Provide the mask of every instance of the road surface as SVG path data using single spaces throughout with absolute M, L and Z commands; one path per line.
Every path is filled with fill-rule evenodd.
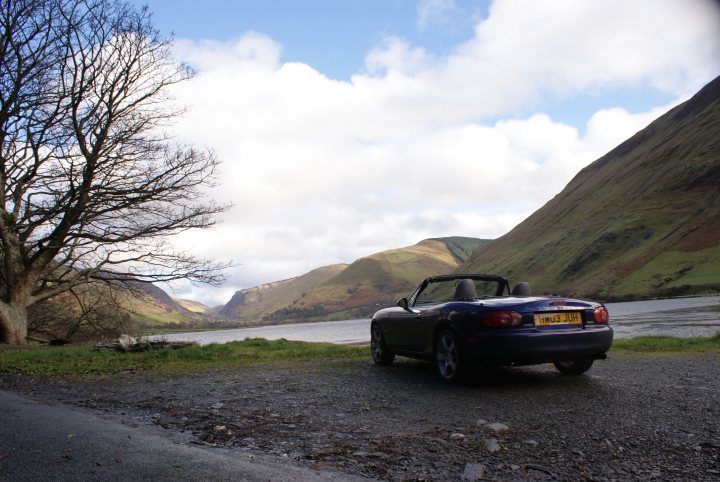
M 113 418 L 102 418 L 96 414 L 60 405 L 48 405 L 0 390 L 0 481 L 118 480 L 129 481 L 143 480 L 162 481 L 194 480 L 273 481 L 296 480 L 315 481 L 348 480 L 347 476 L 335 471 L 316 471 L 296 465 L 293 461 L 280 458 L 251 456 L 237 451 L 193 445 L 179 435 L 170 436 L 166 430 L 161 434 L 152 427 L 128 426 Z

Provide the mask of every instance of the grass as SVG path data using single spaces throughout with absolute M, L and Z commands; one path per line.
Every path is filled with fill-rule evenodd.
M 720 353 L 720 333 L 710 337 L 690 337 L 686 338 L 666 336 L 646 336 L 627 339 L 619 339 L 614 341 L 610 351 L 619 352 L 645 354 L 682 354 L 705 353 Z
M 94 352 L 87 346 L 63 347 L 27 346 L 19 347 L 0 345 L 0 373 L 43 378 L 60 378 L 73 379 L 140 371 L 159 374 L 197 372 L 215 368 L 261 364 L 272 366 L 282 366 L 304 361 L 323 360 L 369 359 L 369 348 L 325 343 L 313 343 L 255 338 L 241 341 L 192 347 L 176 350 L 165 348 L 140 353 Z M 682 338 L 663 336 L 643 337 L 615 340 L 611 349 L 613 353 L 649 354 L 657 355 L 678 354 L 720 353 L 720 333 L 710 337 Z
M 70 378 L 110 375 L 130 371 L 143 371 L 161 373 L 175 373 L 206 370 L 219 367 L 247 365 L 261 363 L 281 365 L 299 361 L 368 358 L 368 347 L 343 346 L 326 343 L 311 343 L 282 340 L 271 341 L 257 338 L 241 341 L 192 347 L 176 350 L 165 348 L 140 353 L 94 352 L 88 346 L 70 347 L 27 346 L 19 347 L 0 345 L 0 373 L 28 376 Z

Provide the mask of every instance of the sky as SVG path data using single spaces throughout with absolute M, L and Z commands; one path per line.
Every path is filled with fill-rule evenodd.
M 236 290 L 301 275 L 319 266 L 352 261 L 375 252 L 411 245 L 425 238 L 458 235 L 493 239 L 503 235 L 562 190 L 577 172 L 720 75 L 720 4 L 714 0 L 492 0 L 245 0 L 231 1 L 151 0 L 146 2 L 161 33 L 174 36 L 173 56 L 192 66 L 197 75 L 177 88 L 175 97 L 190 108 L 173 128 L 177 139 L 214 149 L 222 163 L 212 198 L 233 204 L 212 230 L 186 233 L 175 241 L 180 248 L 234 265 L 227 270 L 228 281 L 219 288 L 178 283 L 170 288 L 173 296 L 198 300 L 212 306 L 226 303 Z

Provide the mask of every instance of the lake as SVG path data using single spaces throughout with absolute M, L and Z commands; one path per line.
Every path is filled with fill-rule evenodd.
M 687 337 L 694 336 L 709 336 L 720 332 L 720 296 L 697 297 L 614 303 L 606 304 L 611 317 L 610 321 L 615 333 L 615 338 L 628 338 L 647 335 L 667 335 Z M 222 343 L 248 338 L 285 339 L 290 340 L 344 344 L 369 344 L 369 319 L 356 319 L 351 320 L 290 324 L 212 331 L 168 334 L 162 337 L 169 340 L 182 340 L 197 341 L 201 344 Z

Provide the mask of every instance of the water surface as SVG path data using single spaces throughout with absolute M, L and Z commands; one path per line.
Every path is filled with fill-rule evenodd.
M 627 338 L 649 335 L 664 335 L 688 337 L 693 336 L 709 336 L 720 332 L 720 296 L 683 298 L 615 303 L 607 304 L 616 338 Z M 186 340 L 197 341 L 202 344 L 219 343 L 257 337 L 272 340 L 284 338 L 290 340 L 347 344 L 369 344 L 369 319 L 355 319 L 353 320 L 291 324 L 213 331 L 173 334 L 163 336 L 169 340 Z

